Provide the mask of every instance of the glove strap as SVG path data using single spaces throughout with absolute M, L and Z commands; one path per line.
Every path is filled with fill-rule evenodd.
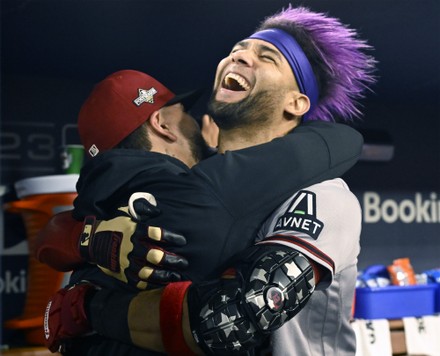
M 82 258 L 89 262 L 93 262 L 93 257 L 90 252 L 92 252 L 90 247 L 91 243 L 91 239 L 92 239 L 95 233 L 96 223 L 96 216 L 86 216 L 84 219 L 79 241 L 79 251 Z
M 175 282 L 167 285 L 163 291 L 160 303 L 160 325 L 164 347 L 168 355 L 174 355 L 191 356 L 195 355 L 187 345 L 184 338 L 182 327 L 183 301 L 187 290 L 191 284 L 191 282 Z
M 81 257 L 85 259 L 87 262 L 97 264 L 101 267 L 106 268 L 113 272 L 119 272 L 120 270 L 119 256 L 122 239 L 122 235 L 120 232 L 112 231 L 104 231 L 96 232 L 97 223 L 95 216 L 87 216 L 84 220 L 82 231 L 79 244 L 79 249 Z

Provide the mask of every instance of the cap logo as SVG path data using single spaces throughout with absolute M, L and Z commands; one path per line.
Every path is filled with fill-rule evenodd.
M 90 155 L 90 156 L 94 157 L 99 153 L 99 149 L 98 148 L 94 143 L 89 149 L 88 151 Z
M 139 88 L 138 90 L 139 96 L 135 99 L 133 101 L 135 105 L 139 107 L 140 106 L 144 103 L 148 103 L 153 104 L 154 102 L 154 96 L 157 92 L 157 90 L 153 87 L 147 90 Z

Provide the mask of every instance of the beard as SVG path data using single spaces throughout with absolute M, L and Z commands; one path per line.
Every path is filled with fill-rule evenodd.
M 215 99 L 216 91 L 212 93 L 209 101 L 207 111 L 220 129 L 225 131 L 242 127 L 263 127 L 268 125 L 277 108 L 279 111 L 279 106 L 282 96 L 281 90 L 273 91 L 269 91 L 265 90 L 249 96 L 238 102 L 232 103 L 219 102 Z
M 191 154 L 195 162 L 198 162 L 212 155 L 212 150 L 206 143 L 200 131 L 201 130 L 191 130 L 187 129 L 181 125 L 180 129 L 182 133 L 188 142 Z
M 206 143 L 201 133 L 194 133 L 192 137 L 189 142 L 190 142 L 190 147 L 192 155 L 195 161 L 198 162 L 212 155 L 212 150 Z

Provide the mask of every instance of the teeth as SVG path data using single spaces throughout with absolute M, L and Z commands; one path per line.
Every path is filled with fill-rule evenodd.
M 250 89 L 250 86 L 246 80 L 241 76 L 235 73 L 228 73 L 225 77 L 225 82 L 227 85 L 228 86 L 233 86 L 232 80 L 236 82 L 242 89 L 246 91 Z

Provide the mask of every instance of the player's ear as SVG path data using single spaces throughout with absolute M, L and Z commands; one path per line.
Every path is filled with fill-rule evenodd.
M 166 116 L 161 110 L 157 110 L 151 114 L 150 119 L 149 117 L 150 126 L 154 134 L 167 140 L 174 142 L 177 140 L 177 137 L 173 131 L 173 127 L 167 120 Z
M 310 108 L 310 101 L 308 97 L 298 91 L 292 91 L 288 94 L 285 107 L 285 111 L 290 114 L 299 117 L 303 116 Z

